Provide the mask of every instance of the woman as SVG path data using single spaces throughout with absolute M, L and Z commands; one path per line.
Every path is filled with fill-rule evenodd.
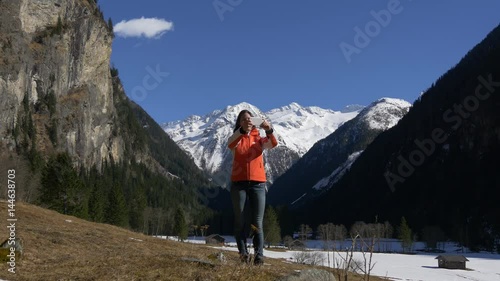
M 264 121 L 260 124 L 253 124 L 251 119 L 252 115 L 248 110 L 242 110 L 238 115 L 233 133 L 228 142 L 228 148 L 233 152 L 233 162 L 231 180 L 231 197 L 234 213 L 234 233 L 241 259 L 242 262 L 250 262 L 250 257 L 246 244 L 247 235 L 245 230 L 250 222 L 253 239 L 254 251 L 254 264 L 258 265 L 263 264 L 264 260 L 263 253 L 264 237 L 263 230 L 263 220 L 265 207 L 266 185 L 266 175 L 265 173 L 262 154 L 264 149 L 269 149 L 277 146 L 277 141 L 273 133 L 273 129 L 267 121 Z M 248 198 L 251 217 L 249 222 L 245 221 L 245 204 Z M 265 130 L 266 136 L 262 138 L 256 125 Z

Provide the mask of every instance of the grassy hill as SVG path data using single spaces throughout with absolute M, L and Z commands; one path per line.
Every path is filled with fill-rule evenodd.
M 0 279 L 13 280 L 208 280 L 275 280 L 282 276 L 288 275 L 297 270 L 311 268 L 311 266 L 287 263 L 282 260 L 268 258 L 265 265 L 258 267 L 240 264 L 236 252 L 224 252 L 228 263 L 222 264 L 215 262 L 213 266 L 200 263 L 193 263 L 184 259 L 195 259 L 210 261 L 209 257 L 220 250 L 205 246 L 158 239 L 111 225 L 90 222 L 25 203 L 17 203 L 15 211 L 16 221 L 16 238 L 22 239 L 23 253 L 21 258 L 17 257 L 15 274 L 8 272 L 9 266 L 3 261 L 0 266 Z M 3 227 L 0 227 L 0 238 L 4 239 L 8 238 L 7 219 L 7 201 L 0 200 L 0 214 L 4 214 Z M 361 280 L 357 276 L 348 280 Z M 372 277 L 372 281 L 381 280 Z

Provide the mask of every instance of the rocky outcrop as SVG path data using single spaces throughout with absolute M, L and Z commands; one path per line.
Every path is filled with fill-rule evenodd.
M 308 281 L 312 280 L 319 281 L 336 281 L 336 279 L 332 273 L 325 270 L 317 269 L 306 269 L 308 270 L 303 270 L 298 273 L 294 273 L 282 278 L 278 279 L 278 281 Z
M 80 0 L 22 0 L 20 1 L 0 1 L 0 125 L 0 134 L 3 146 L 12 151 L 24 141 L 29 140 L 24 146 L 32 146 L 41 152 L 67 151 L 73 156 L 78 164 L 89 167 L 111 157 L 116 160 L 122 157 L 122 137 L 113 135 L 113 125 L 116 113 L 113 103 L 113 90 L 110 72 L 110 60 L 112 35 L 94 1 Z M 23 140 L 22 133 L 31 135 Z

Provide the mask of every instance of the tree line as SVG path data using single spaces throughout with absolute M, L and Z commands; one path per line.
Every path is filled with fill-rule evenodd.
M 94 167 L 87 171 L 83 169 L 79 171 L 73 166 L 71 158 L 67 153 L 60 153 L 49 158 L 42 170 L 38 200 L 38 204 L 61 213 L 74 216 L 96 222 L 107 223 L 127 228 L 150 235 L 169 234 L 173 235 L 184 234 L 188 224 L 203 223 L 210 215 L 209 210 L 198 204 L 196 200 L 195 191 L 186 187 L 180 180 L 169 180 L 151 171 L 145 165 L 135 162 L 133 158 L 129 163 L 124 162 L 116 163 L 105 161 L 100 169 Z
M 403 214 L 411 226 L 419 232 L 428 232 L 431 226 L 440 226 L 447 237 L 473 250 L 500 251 L 500 206 L 497 199 L 500 195 L 498 171 L 500 164 L 500 140 L 497 133 L 500 129 L 500 120 L 497 116 L 500 103 L 498 83 L 500 76 L 500 26 L 497 26 L 486 38 L 465 55 L 461 61 L 442 76 L 415 101 L 410 111 L 395 126 L 381 134 L 371 142 L 342 178 L 323 195 L 295 212 L 294 217 L 312 224 L 321 221 L 335 221 L 349 225 L 357 220 L 368 220 L 376 215 L 395 224 Z M 339 198 L 355 198 L 355 200 L 339 200 Z
M 314 229 L 307 224 L 301 224 L 295 228 L 293 236 L 289 233 L 283 234 L 279 231 L 282 229 L 280 221 L 274 208 L 270 206 L 267 206 L 264 218 L 264 225 L 265 241 L 268 246 L 280 244 L 290 249 L 295 248 L 306 247 L 306 240 L 322 240 L 324 243 L 324 249 L 330 249 L 336 251 L 341 251 L 345 250 L 343 242 L 347 240 L 357 239 L 360 241 L 353 250 L 364 251 L 368 250 L 368 246 L 373 247 L 371 250 L 375 252 L 392 252 L 397 250 L 390 245 L 382 242 L 383 239 L 398 239 L 403 253 L 415 252 L 414 243 L 418 240 L 422 241 L 427 245 L 425 250 L 432 251 L 436 251 L 438 247 L 438 242 L 444 242 L 448 240 L 443 231 L 439 226 L 426 226 L 419 234 L 411 229 L 405 217 L 402 217 L 398 225 L 394 226 L 386 220 L 384 223 L 367 223 L 363 221 L 357 221 L 348 228 L 342 224 L 326 223 L 320 224 Z M 295 241 L 303 242 L 297 244 Z

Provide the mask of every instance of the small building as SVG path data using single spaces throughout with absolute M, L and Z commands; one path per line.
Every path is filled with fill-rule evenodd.
M 438 259 L 438 264 L 439 268 L 456 269 L 466 269 L 466 261 L 470 261 L 467 258 L 462 255 L 440 255 L 434 259 Z
M 225 241 L 225 238 L 218 234 L 212 234 L 208 236 L 205 239 L 206 244 L 211 244 L 224 245 Z
M 306 247 L 305 243 L 299 240 L 293 240 L 288 246 L 289 249 L 292 250 L 304 250 Z

